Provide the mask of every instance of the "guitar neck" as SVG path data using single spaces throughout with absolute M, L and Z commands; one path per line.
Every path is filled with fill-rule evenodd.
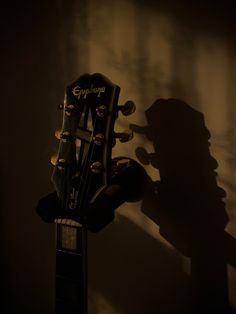
M 114 218 L 114 210 L 126 200 L 131 185 L 127 183 L 127 179 L 121 180 L 126 182 L 123 189 L 116 182 L 112 182 L 112 178 L 125 168 L 126 162 L 117 159 L 114 167 L 112 159 L 112 148 L 118 138 L 122 143 L 132 139 L 132 132 L 114 132 L 114 127 L 119 111 L 126 116 L 134 112 L 135 106 L 132 101 L 128 101 L 123 105 L 118 105 L 118 99 L 121 88 L 99 73 L 81 75 L 76 81 L 66 87 L 64 104 L 60 107 L 63 111 L 62 131 L 56 132 L 56 137 L 60 140 L 57 156 L 53 162 L 54 168 L 51 179 L 56 191 L 40 200 L 37 209 L 39 216 L 46 222 L 51 223 L 56 221 L 57 225 L 56 270 L 56 305 L 55 314 L 87 314 L 87 229 L 96 232 L 100 230 Z M 132 191 L 137 190 L 133 187 Z
M 57 223 L 56 234 L 57 238 L 56 257 L 56 291 L 55 314 L 87 314 L 87 232 L 85 228 L 77 226 L 68 225 L 61 223 Z

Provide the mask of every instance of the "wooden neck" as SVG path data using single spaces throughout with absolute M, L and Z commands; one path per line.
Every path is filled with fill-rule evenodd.
M 56 257 L 56 293 L 55 297 L 56 299 L 55 314 L 87 314 L 87 241 L 87 232 L 85 228 L 77 226 L 73 226 L 60 223 L 57 223 L 57 229 L 56 234 L 57 238 Z

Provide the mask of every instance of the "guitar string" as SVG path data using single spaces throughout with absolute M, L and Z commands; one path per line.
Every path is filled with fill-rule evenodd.
M 87 286 L 86 277 L 87 279 L 86 271 L 87 273 L 86 267 L 87 259 L 86 236 L 86 232 L 84 228 L 82 228 L 83 235 L 82 240 L 83 241 L 82 248 L 82 254 L 83 258 L 82 267 L 83 285 L 82 296 L 83 301 L 80 308 L 81 309 L 83 313 L 87 313 Z M 64 190 L 64 194 L 63 198 L 64 208 L 68 206 L 66 204 L 68 199 L 68 194 L 70 191 L 70 185 L 66 184 L 66 182 L 71 182 L 70 179 L 71 174 L 68 168 L 66 166 L 64 175 L 65 181 L 63 182 Z M 70 147 L 69 148 L 61 142 L 62 146 L 62 150 L 66 148 L 67 153 L 72 150 L 72 153 L 75 147 L 74 146 L 74 142 L 70 143 Z M 61 236 L 63 225 L 60 225 L 60 229 L 57 231 L 59 235 L 60 236 Z M 78 233 L 77 234 L 78 230 L 76 227 L 76 239 L 77 239 Z M 76 163 L 75 168 L 77 168 L 77 160 L 76 158 Z M 83 156 L 80 157 L 83 158 Z M 81 163 L 83 163 L 82 160 Z M 77 243 L 76 246 L 77 248 Z
M 88 148 L 86 157 L 85 158 L 83 163 L 82 161 L 82 169 L 78 186 L 77 193 L 77 199 L 79 195 L 83 195 L 82 199 L 78 202 L 76 207 L 79 209 L 80 206 L 83 214 L 84 214 L 85 208 L 86 200 L 88 197 L 89 187 L 91 179 L 92 172 L 90 171 L 89 170 L 89 166 L 91 162 L 92 158 L 94 152 L 95 144 L 93 140 L 94 134 L 94 130 L 96 126 L 98 116 L 96 114 L 96 116 L 93 123 L 94 126 L 93 131 L 91 135 L 92 140 L 91 140 Z M 89 107 L 87 107 L 85 113 L 84 127 L 88 125 L 89 111 Z
M 64 180 L 62 180 L 61 185 L 63 185 L 63 192 L 64 190 L 62 201 L 62 208 L 65 209 L 68 207 L 68 202 L 70 198 L 71 184 L 71 178 L 73 175 L 72 171 L 69 171 L 68 167 L 65 167 L 64 172 Z M 71 154 L 71 151 L 76 154 L 76 145 L 74 141 L 70 142 L 64 144 L 62 140 L 60 142 L 61 149 L 59 146 L 60 153 L 64 151 L 64 155 L 66 154 L 67 156 Z M 64 131 L 65 129 L 65 114 L 64 112 L 63 125 L 62 127 Z M 75 168 L 77 168 L 77 159 L 75 155 L 75 163 Z M 68 148 L 68 144 L 70 145 Z M 69 185 L 68 183 L 69 181 Z
M 83 195 L 83 197 L 80 201 L 81 208 L 83 215 L 85 209 L 84 207 L 86 202 L 87 196 L 89 189 L 89 183 L 90 183 L 88 179 L 89 178 L 91 177 L 91 171 L 89 171 L 89 166 L 91 163 L 92 158 L 95 146 L 95 144 L 93 140 L 95 126 L 96 126 L 97 119 L 97 115 L 94 122 L 94 127 L 93 131 L 91 135 L 92 140 L 90 143 L 92 142 L 93 143 L 89 145 L 86 158 L 84 162 L 83 171 L 81 175 L 81 178 L 79 187 L 78 192 L 78 196 L 81 195 Z M 86 190 L 87 188 L 87 192 Z
M 88 195 L 90 182 L 92 176 L 92 172 L 90 171 L 87 171 L 85 179 L 86 184 L 83 190 L 85 191 L 85 196 L 84 195 L 83 202 L 84 203 L 85 203 L 87 198 L 87 193 Z M 88 160 L 88 157 L 90 157 L 89 164 L 90 164 L 93 154 L 94 148 L 96 144 L 93 141 L 90 155 L 89 154 L 89 149 L 88 152 L 87 158 Z M 97 118 L 98 117 L 97 114 L 94 122 L 94 126 L 96 126 Z M 85 171 L 86 169 L 88 170 L 87 160 L 86 159 Z M 94 131 L 91 136 L 93 137 Z M 87 190 L 86 192 L 85 189 L 87 186 Z M 95 130 L 95 127 L 94 128 Z M 78 194 L 79 196 L 79 193 Z
M 81 179 L 84 169 L 84 163 L 83 159 L 84 155 L 83 152 L 86 148 L 86 144 L 84 140 L 81 140 L 81 144 L 80 147 L 78 160 L 76 160 L 76 173 L 81 173 L 79 182 L 78 187 L 75 187 L 75 189 L 77 193 L 75 193 L 75 197 L 77 197 L 81 188 L 81 183 L 82 185 Z M 86 115 L 87 115 L 85 111 L 85 115 L 83 128 L 85 128 L 85 123 L 87 118 Z M 78 207 L 78 204 L 76 204 L 76 207 Z M 80 167 L 80 171 L 79 172 L 79 167 Z M 73 187 L 73 184 L 72 185 Z
M 83 303 L 83 307 L 82 311 L 87 314 L 87 301 L 88 303 L 87 296 L 87 232 L 86 227 L 82 226 L 82 258 L 83 258 L 82 263 L 82 267 L 83 289 L 82 295 Z M 84 174 L 85 173 L 88 166 L 88 158 L 90 144 L 88 148 L 86 142 L 81 140 L 81 144 L 80 149 L 83 149 L 82 154 L 80 150 L 79 153 L 79 159 L 76 165 L 76 170 L 77 172 L 80 165 L 82 169 L 77 192 L 78 194 L 74 196 L 78 199 L 81 194 L 83 188 Z M 88 106 L 85 109 L 85 113 L 83 126 L 84 128 L 88 126 L 89 110 Z M 76 205 L 76 208 L 81 205 L 81 201 L 83 200 L 80 200 Z M 84 157 L 84 153 L 88 155 Z M 93 136 L 93 133 L 90 135 Z
M 91 141 L 90 144 L 91 142 L 93 143 L 89 145 L 87 152 L 86 151 L 87 154 L 82 165 L 82 170 L 78 187 L 78 192 L 77 197 L 80 195 L 87 196 L 87 192 L 89 192 L 84 190 L 87 188 L 88 188 L 89 184 L 87 184 L 87 178 L 90 173 L 88 167 L 91 162 L 92 157 L 95 145 L 93 144 L 95 143 Z M 79 206 L 81 206 L 82 213 L 83 215 L 84 209 L 84 204 L 86 199 L 84 196 L 81 200 L 80 198 Z M 88 124 L 88 108 L 86 115 L 85 123 Z M 94 129 L 90 137 L 93 139 L 94 133 Z M 97 119 L 97 115 L 94 122 L 94 126 L 96 125 Z

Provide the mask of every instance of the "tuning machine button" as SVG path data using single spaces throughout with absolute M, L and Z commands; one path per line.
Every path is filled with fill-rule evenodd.
M 70 132 L 66 131 L 62 132 L 61 130 L 56 130 L 55 133 L 55 137 L 60 140 L 61 140 L 65 143 L 66 142 L 70 142 L 75 140 L 75 137 L 70 134 Z
M 107 107 L 103 105 L 102 105 L 98 107 L 97 106 L 96 111 L 97 115 L 102 118 L 104 117 L 107 111 Z
M 64 158 L 58 158 L 58 156 L 57 155 L 53 155 L 52 157 L 51 155 L 50 161 L 52 165 L 57 166 L 58 169 L 60 170 L 64 170 L 66 161 Z
M 66 131 L 64 132 L 62 132 L 61 135 L 61 140 L 64 142 L 71 142 L 75 140 L 75 137 L 70 134 L 70 132 Z
M 61 132 L 62 134 L 61 130 L 57 129 L 55 132 L 55 136 L 59 141 L 61 138 Z
M 126 116 L 130 115 L 135 112 L 136 108 L 136 106 L 134 102 L 130 100 L 128 101 L 126 101 L 124 105 L 122 105 L 118 106 L 118 110 L 120 110 L 124 116 Z
M 96 161 L 92 163 L 90 167 L 92 172 L 96 174 L 100 174 L 102 172 L 103 168 L 103 166 L 101 162 L 97 161 Z
M 57 164 L 58 156 L 56 155 L 52 155 L 50 159 L 51 164 L 54 166 Z
M 125 130 L 123 132 L 115 133 L 114 134 L 115 138 L 118 138 L 121 143 L 124 143 L 129 141 L 132 140 L 133 136 L 133 131 L 129 129 Z

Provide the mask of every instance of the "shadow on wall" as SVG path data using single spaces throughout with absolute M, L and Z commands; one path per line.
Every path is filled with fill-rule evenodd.
M 160 226 L 160 234 L 182 253 L 191 258 L 191 282 L 193 297 L 193 309 L 199 314 L 203 308 L 210 313 L 228 313 L 229 307 L 228 295 L 227 264 L 236 267 L 236 240 L 224 230 L 228 220 L 223 199 L 226 195 L 225 191 L 217 185 L 217 175 L 216 170 L 218 165 L 215 159 L 210 155 L 209 146 L 210 134 L 204 123 L 204 117 L 202 113 L 198 112 L 182 101 L 175 99 L 158 99 L 146 112 L 148 125 L 144 127 L 131 125 L 132 129 L 136 132 L 145 134 L 149 140 L 153 142 L 154 152 L 149 154 L 141 147 L 137 148 L 136 154 L 141 163 L 150 164 L 160 172 L 160 181 L 156 182 L 151 181 L 144 198 L 141 211 Z
M 121 216 L 118 224 L 113 224 L 105 229 L 107 230 L 94 234 L 90 234 L 91 240 L 89 246 L 89 262 L 96 261 L 96 266 L 89 267 L 89 281 L 91 290 L 89 301 L 90 313 L 98 313 L 146 314 L 178 314 L 176 313 L 190 314 L 189 293 L 189 277 L 184 271 L 181 258 L 179 255 L 165 247 L 163 244 L 157 241 L 126 218 Z M 115 269 L 110 266 L 115 264 Z

